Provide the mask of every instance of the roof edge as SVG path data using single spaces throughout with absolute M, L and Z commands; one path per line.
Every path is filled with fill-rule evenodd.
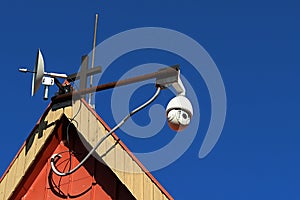
M 38 120 L 24 142 L 16 154 L 13 159 L 10 163 L 6 170 L 4 172 L 1 177 L 0 182 L 1 183 L 4 178 L 11 168 L 12 166 L 15 162 L 18 157 L 23 149 L 26 145 L 27 142 L 30 138 L 36 129 L 38 125 L 39 125 L 41 120 L 45 117 L 46 117 L 46 116 L 50 110 L 52 106 L 52 102 L 50 103 L 49 103 L 42 115 Z
M 174 199 L 167 191 L 158 181 L 149 171 L 129 149 L 115 133 L 114 131 L 111 135 L 112 135 L 115 140 L 117 140 L 120 145 L 129 155 L 138 165 L 142 170 L 151 180 L 169 199 Z M 84 99 L 81 99 L 82 102 L 88 109 L 102 124 L 109 132 L 111 129 L 108 125 L 96 112 Z
M 120 145 L 138 165 L 142 170 L 151 180 L 161 191 L 163 193 L 170 199 L 174 199 L 167 191 L 158 181 L 147 169 L 139 160 L 129 149 L 120 139 L 114 132 L 111 134 L 114 139 L 117 140 Z M 48 113 L 51 109 L 53 105 L 53 102 L 50 102 L 44 112 L 35 125 L 23 144 L 20 148 L 15 156 L 1 177 L 0 182 L 1 183 L 4 178 L 10 170 L 13 165 L 23 149 L 26 145 L 27 141 L 32 135 L 40 123 L 42 119 L 46 117 Z M 101 123 L 109 132 L 111 129 L 108 125 L 96 112 L 84 99 L 81 99 L 81 101 L 87 108 Z

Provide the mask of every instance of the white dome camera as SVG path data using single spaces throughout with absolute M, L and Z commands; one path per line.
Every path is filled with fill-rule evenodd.
M 177 94 L 177 96 L 170 100 L 170 101 L 167 106 L 166 111 L 166 115 L 168 122 L 169 127 L 173 130 L 176 131 L 181 131 L 185 129 L 190 123 L 191 119 L 193 115 L 193 108 L 191 102 L 185 97 L 185 93 L 186 91 L 182 81 L 181 82 L 180 76 L 180 72 L 179 65 L 177 65 L 170 68 L 164 69 L 168 74 L 168 76 L 165 75 L 158 78 L 157 77 L 156 83 L 159 87 L 166 88 L 172 85 L 175 90 L 176 90 Z
M 181 131 L 185 129 L 190 123 L 191 119 L 193 115 L 193 110 L 191 102 L 184 96 L 183 95 L 179 95 L 171 99 L 171 100 L 168 104 L 166 110 L 166 114 L 168 122 L 169 127 L 173 130 L 176 131 Z

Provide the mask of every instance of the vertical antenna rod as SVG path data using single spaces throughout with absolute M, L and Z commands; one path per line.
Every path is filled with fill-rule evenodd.
M 98 14 L 96 14 L 95 19 L 94 30 L 93 45 L 92 54 L 92 58 L 91 69 L 95 68 L 94 67 L 95 57 L 95 55 L 96 40 L 97 34 L 98 18 Z M 95 104 L 93 103 L 92 102 L 93 93 L 90 93 L 88 99 L 89 106 L 90 104 L 95 110 Z M 93 77 L 91 74 L 90 79 L 90 87 L 93 87 Z

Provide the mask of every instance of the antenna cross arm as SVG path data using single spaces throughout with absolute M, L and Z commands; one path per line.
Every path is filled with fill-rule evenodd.
M 86 72 L 86 76 L 89 76 L 97 74 L 102 72 L 102 68 L 103 67 L 100 66 L 90 69 Z M 80 73 L 76 73 L 72 74 L 67 77 L 66 77 L 68 82 L 74 82 L 74 81 L 79 79 L 81 78 Z

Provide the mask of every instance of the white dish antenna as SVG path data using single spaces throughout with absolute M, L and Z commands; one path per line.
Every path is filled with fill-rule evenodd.
M 42 82 L 42 80 L 44 76 L 44 61 L 43 56 L 39 48 L 38 50 L 36 60 L 36 62 L 34 68 L 32 79 L 32 87 L 31 94 L 32 96 L 36 93 L 40 86 Z
M 53 73 L 49 73 L 44 71 L 44 61 L 42 53 L 40 49 L 38 49 L 35 66 L 34 67 L 34 71 L 31 71 L 25 68 L 20 68 L 19 71 L 25 73 L 29 72 L 34 74 L 33 75 L 32 79 L 31 96 L 33 96 L 37 92 L 41 84 L 45 85 L 44 90 L 44 99 L 46 100 L 48 99 L 48 95 L 49 87 L 50 86 L 54 85 L 56 77 L 57 78 L 65 78 L 69 77 L 65 74 Z

